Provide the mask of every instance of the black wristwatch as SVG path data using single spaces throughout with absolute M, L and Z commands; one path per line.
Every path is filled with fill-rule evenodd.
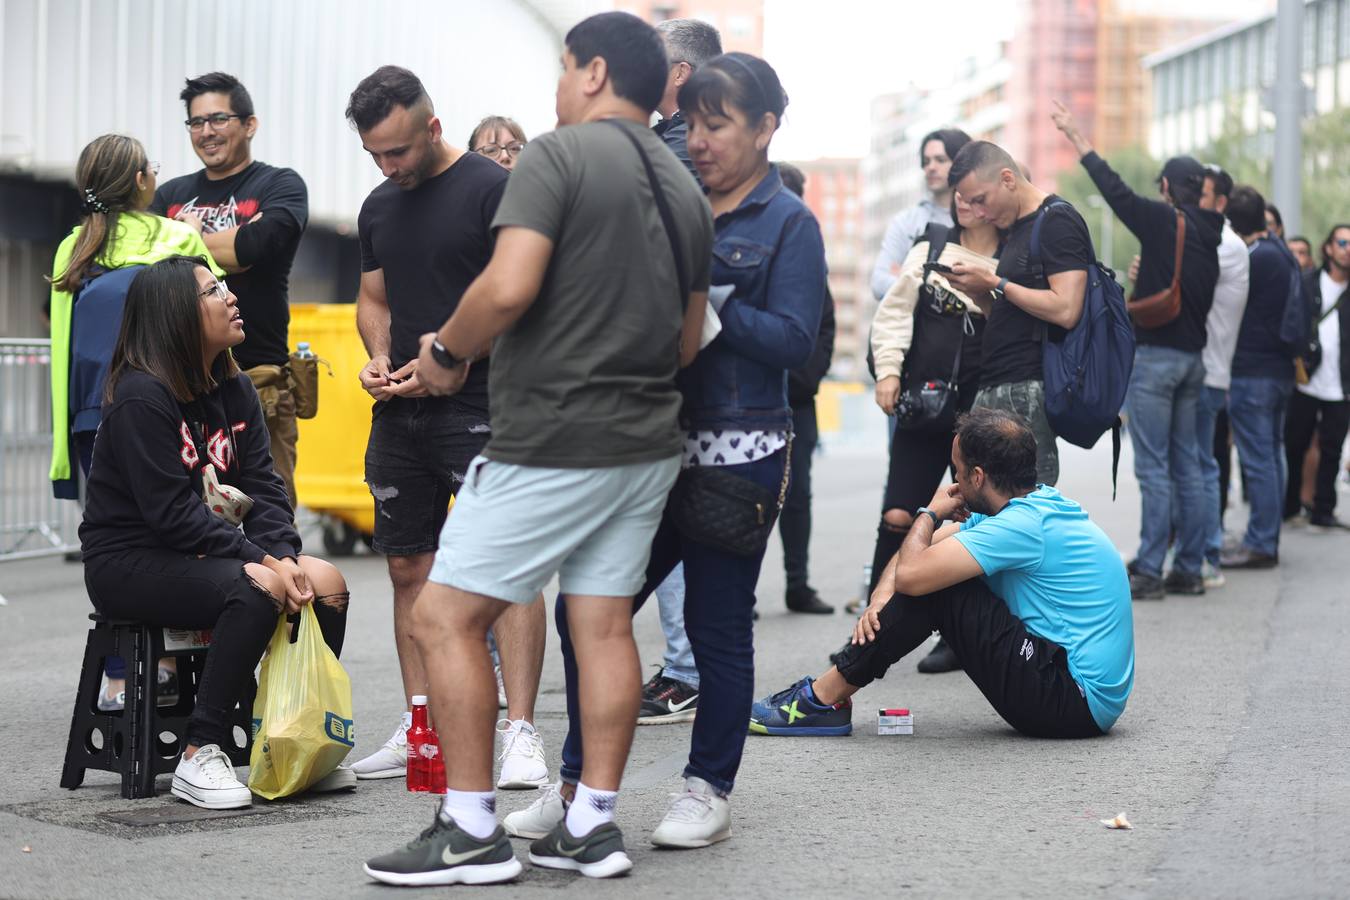
M 935 529 L 940 528 L 943 520 L 932 510 L 926 506 L 924 507 L 920 507 L 916 512 L 916 516 L 919 514 L 926 514 L 931 517 Z
M 440 342 L 439 338 L 434 338 L 431 347 L 431 355 L 437 364 L 446 369 L 453 369 L 462 365 L 463 360 L 459 359 L 449 352 L 445 346 Z

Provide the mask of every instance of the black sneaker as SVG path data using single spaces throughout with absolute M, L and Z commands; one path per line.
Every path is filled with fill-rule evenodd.
M 509 881 L 521 873 L 523 867 L 514 855 L 505 831 L 499 825 L 487 839 L 479 840 L 440 816 L 439 799 L 433 824 L 402 849 L 370 860 L 364 866 L 364 873 L 380 882 L 399 886 L 417 886 L 463 884 L 483 884 Z
M 1163 579 L 1136 571 L 1132 571 L 1129 576 L 1129 582 L 1132 599 L 1137 601 L 1144 600 L 1164 600 L 1166 595 Z
M 1204 576 L 1200 573 L 1189 574 L 1172 570 L 1166 577 L 1163 583 L 1165 593 L 1196 596 L 1205 594 Z
M 695 718 L 700 690 L 690 684 L 667 677 L 661 671 L 643 686 L 642 699 L 637 724 L 642 725 L 666 724 L 691 721 Z
M 602 823 L 582 838 L 574 838 L 567 829 L 565 819 L 555 826 L 549 834 L 531 843 L 528 860 L 535 866 L 575 871 L 590 878 L 605 878 L 625 874 L 631 870 L 632 863 L 625 850 L 621 830 L 612 822 Z
M 960 670 L 963 668 L 955 653 L 944 639 L 940 638 L 930 653 L 918 663 L 917 669 L 920 673 L 929 674 L 934 674 Z
M 1340 520 L 1333 514 L 1327 515 L 1312 515 L 1309 520 L 1309 524 L 1314 531 L 1321 533 L 1343 533 L 1350 530 L 1350 526 Z
M 1278 555 L 1269 555 L 1241 545 L 1237 550 L 1221 552 L 1221 564 L 1224 569 L 1264 569 L 1276 567 L 1278 563 Z
M 831 614 L 835 611 L 833 606 L 822 601 L 816 591 L 808 586 L 787 589 L 785 599 L 786 605 L 789 611 L 797 613 L 820 614 Z

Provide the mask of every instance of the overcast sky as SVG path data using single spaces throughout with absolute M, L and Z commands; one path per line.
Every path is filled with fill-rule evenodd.
M 805 0 L 765 0 L 765 57 L 774 65 L 790 97 L 784 126 L 774 142 L 773 157 L 781 159 L 809 159 L 825 156 L 862 156 L 868 151 L 869 105 L 871 97 L 904 89 L 911 84 L 943 84 L 949 79 L 954 64 L 1012 33 L 1014 0 L 832 0 L 822 3 Z M 1186 0 L 1184 7 L 1187 16 L 1247 19 L 1274 7 L 1274 0 Z M 1142 11 L 1178 9 L 1177 0 L 1119 0 L 1121 5 Z

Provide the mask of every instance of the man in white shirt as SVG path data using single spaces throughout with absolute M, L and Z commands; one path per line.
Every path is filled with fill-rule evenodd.
M 953 225 L 950 212 L 952 191 L 948 184 L 948 174 L 956 153 L 972 139 L 963 130 L 951 128 L 930 132 L 922 139 L 920 161 L 927 189 L 931 196 L 895 215 L 888 225 L 871 276 L 870 283 L 875 299 L 880 301 L 899 277 L 900 267 L 918 237 L 924 234 L 928 224 L 937 223 L 949 228 Z
M 1322 246 L 1323 266 L 1304 276 L 1304 290 L 1315 327 L 1313 333 L 1321 349 L 1320 360 L 1304 358 L 1305 368 L 1311 369 L 1309 383 L 1298 385 L 1290 401 L 1285 438 L 1289 473 L 1284 512 L 1286 519 L 1300 512 L 1303 461 L 1315 432 L 1320 456 L 1316 473 L 1314 499 L 1310 522 L 1313 527 L 1325 531 L 1343 531 L 1348 527 L 1335 518 L 1336 477 L 1345 440 L 1350 427 L 1350 403 L 1347 399 L 1347 388 L 1350 384 L 1350 344 L 1341 339 L 1350 324 L 1350 304 L 1346 297 L 1350 276 L 1350 225 L 1335 225 Z
M 1231 365 L 1247 300 L 1249 284 L 1249 257 L 1246 245 L 1225 220 L 1218 249 L 1219 273 L 1212 304 L 1206 320 L 1206 344 L 1202 351 L 1205 378 L 1197 416 L 1197 442 L 1205 491 L 1206 515 L 1205 525 L 1204 574 L 1206 588 L 1222 587 L 1223 577 L 1218 568 L 1222 541 L 1220 487 L 1221 469 L 1213 447 L 1217 416 L 1225 409 L 1231 378 Z M 1206 170 L 1199 206 L 1224 214 L 1233 186 L 1232 177 L 1218 166 L 1209 165 Z

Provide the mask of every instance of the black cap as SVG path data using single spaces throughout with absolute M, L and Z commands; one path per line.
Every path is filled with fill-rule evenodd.
M 1165 177 L 1171 185 L 1192 187 L 1196 189 L 1202 188 L 1206 170 L 1204 166 L 1194 158 L 1189 156 L 1178 156 L 1167 160 L 1159 176 L 1159 181 Z

